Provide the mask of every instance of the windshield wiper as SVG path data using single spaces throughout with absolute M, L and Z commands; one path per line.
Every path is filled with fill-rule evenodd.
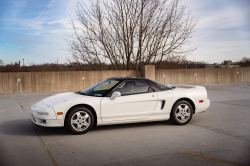
M 79 94 L 86 95 L 88 95 L 82 92 L 81 91 L 81 90 L 74 93 Z
M 76 92 L 75 93 L 88 96 L 92 96 L 94 95 L 87 94 L 80 91 Z

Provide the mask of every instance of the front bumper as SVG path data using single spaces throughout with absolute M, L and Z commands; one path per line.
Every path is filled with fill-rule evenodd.
M 53 107 L 48 106 L 40 101 L 40 102 L 37 103 L 31 106 L 32 112 L 33 110 L 32 118 L 32 122 L 37 125 L 47 127 L 63 127 L 64 125 L 64 120 L 62 119 L 57 119 L 57 117 L 53 108 Z M 49 114 L 47 115 L 39 115 L 38 112 L 46 112 Z
M 62 119 L 49 119 L 43 118 L 42 120 L 39 116 L 39 118 L 34 116 L 35 115 L 31 114 L 32 116 L 32 120 L 33 124 L 40 126 L 47 127 L 63 127 L 64 125 L 64 120 Z

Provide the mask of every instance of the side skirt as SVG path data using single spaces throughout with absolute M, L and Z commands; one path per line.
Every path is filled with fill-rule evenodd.
M 154 114 L 149 117 L 150 118 L 144 119 L 130 120 L 118 121 L 104 122 L 100 121 L 102 122 L 98 121 L 96 126 L 109 125 L 119 124 L 134 123 L 146 122 L 157 121 L 161 121 L 168 120 L 170 117 L 170 115 L 168 115 L 164 114 L 166 115 L 159 114 L 161 115 L 155 114 L 154 116 Z

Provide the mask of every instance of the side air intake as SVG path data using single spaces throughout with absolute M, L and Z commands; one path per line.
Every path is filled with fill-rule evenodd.
M 163 109 L 165 104 L 165 100 L 163 101 L 162 102 L 161 111 Z

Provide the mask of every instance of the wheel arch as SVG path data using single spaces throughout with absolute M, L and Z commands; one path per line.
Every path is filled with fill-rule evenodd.
M 173 108 L 176 103 L 181 100 L 184 100 L 190 103 L 193 109 L 193 114 L 195 114 L 196 107 L 195 106 L 194 102 L 189 98 L 183 97 L 185 98 L 181 98 L 177 100 L 176 100 L 171 109 L 171 112 Z
M 94 126 L 96 126 L 97 122 L 97 115 L 95 109 L 91 106 L 87 104 L 79 104 L 75 105 L 68 109 L 68 110 L 65 116 L 64 121 L 64 127 L 65 125 L 65 119 L 66 119 L 68 114 L 71 109 L 78 107 L 83 107 L 87 108 L 93 113 L 94 119 Z

